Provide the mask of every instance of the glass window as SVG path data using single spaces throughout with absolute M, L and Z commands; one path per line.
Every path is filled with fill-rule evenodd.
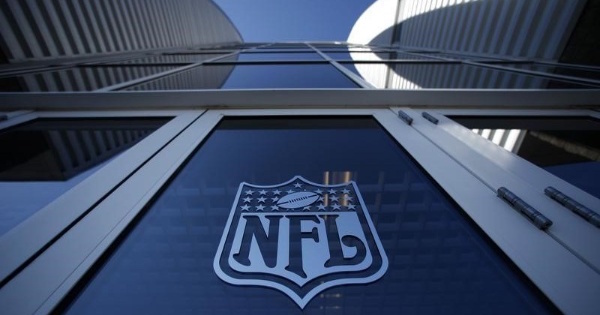
M 242 52 L 244 53 L 311 53 L 315 51 L 311 48 L 305 47 L 307 48 L 301 47 L 299 48 L 287 48 L 289 49 L 281 48 L 271 48 L 273 49 L 265 48 L 259 48 L 250 50 L 246 50 Z
M 174 66 L 87 66 L 85 67 L 76 67 L 67 69 L 27 74 L 11 77 L 0 78 L 0 91 L 5 92 L 49 92 L 72 91 L 90 91 L 136 79 L 177 68 Z
M 535 64 L 516 63 L 514 64 L 501 64 L 501 66 L 509 67 L 514 68 L 526 70 L 537 71 L 552 74 L 577 77 L 596 80 L 600 80 L 600 70 L 588 69 L 575 68 L 556 66 L 549 65 Z
M 479 60 L 483 61 L 490 60 L 499 60 L 499 58 L 488 57 L 469 55 L 465 55 L 448 53 L 428 52 L 420 52 L 420 54 L 427 56 L 446 58 L 450 59 L 461 60 Z
M 349 46 L 350 45 L 339 43 L 340 44 L 334 43 L 314 43 L 311 45 L 319 49 L 331 49 L 348 48 Z
M 262 49 L 298 49 L 311 48 L 306 45 L 307 44 L 299 43 L 277 43 L 275 44 L 263 47 L 260 48 Z
M 326 52 L 330 57 L 336 60 L 358 60 L 356 61 L 365 60 L 404 60 L 436 60 L 424 56 L 412 55 L 404 53 L 392 52 L 332 52 Z
M 548 117 L 489 117 L 477 116 L 475 117 L 451 117 L 452 119 L 511 152 L 550 172 L 568 182 L 597 197 L 600 198 L 600 187 L 597 182 L 600 177 L 600 120 L 589 118 Z
M 266 61 L 270 60 L 277 61 L 308 60 L 324 60 L 320 55 L 314 52 L 295 53 L 291 53 L 287 52 L 288 53 L 240 53 L 238 57 L 238 61 Z
M 194 63 L 201 62 L 221 56 L 225 54 L 166 54 L 164 55 L 160 55 L 142 58 L 137 59 L 133 59 L 119 62 L 112 64 L 141 64 L 180 63 Z
M 225 118 L 192 156 L 114 249 L 91 273 L 63 303 L 62 308 L 71 314 L 112 313 L 301 314 L 300 307 L 279 288 L 275 290 L 264 285 L 240 286 L 227 284 L 218 277 L 216 270 L 249 258 L 250 265 L 273 264 L 277 268 L 288 265 L 279 278 L 268 272 L 239 271 L 236 275 L 241 279 L 264 280 L 269 283 L 278 283 L 301 296 L 326 282 L 357 277 L 383 265 L 382 251 L 374 251 L 371 239 L 378 238 L 389 265 L 379 279 L 367 284 L 332 285 L 312 297 L 304 308 L 304 313 L 321 314 L 477 313 L 542 313 L 552 311 L 552 306 L 514 268 L 462 212 L 371 117 L 337 118 L 313 118 Z M 329 221 L 352 217 L 359 212 L 369 214 L 372 222 L 350 220 L 334 224 Z M 241 241 L 238 258 L 223 258 L 221 249 L 232 248 Z M 273 237 L 246 231 L 267 230 L 282 234 L 275 244 Z M 345 272 L 335 273 L 324 266 L 328 264 L 335 267 L 346 266 Z M 328 248 L 330 254 L 316 255 L 321 251 Z M 252 188 L 242 182 L 264 186 Z M 337 185 L 318 188 L 314 185 Z
M 135 144 L 166 122 L 165 118 L 155 119 L 145 119 L 43 119 L 0 131 L 0 211 L 0 236 L 74 186 L 95 172 L 107 161 Z
M 351 70 L 360 75 L 366 73 L 370 77 L 365 79 L 373 81 L 378 80 L 387 80 L 387 88 L 400 89 L 421 89 L 425 88 L 476 89 L 565 89 L 594 88 L 594 86 L 575 83 L 564 80 L 558 80 L 513 72 L 456 63 L 433 63 L 427 64 L 387 63 L 354 63 L 353 67 L 345 65 Z
M 129 88 L 129 90 L 183 89 L 253 89 L 276 88 L 357 88 L 358 86 L 331 65 L 327 64 L 286 64 L 268 65 L 263 64 L 259 65 L 207 65 L 198 67 L 185 72 L 165 77 Z

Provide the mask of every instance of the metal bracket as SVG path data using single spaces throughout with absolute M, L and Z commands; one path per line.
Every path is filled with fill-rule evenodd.
M 520 198 L 505 187 L 500 187 L 497 191 L 497 196 L 501 198 L 508 203 L 515 209 L 523 214 L 536 226 L 541 230 L 545 230 L 553 224 L 551 220 L 547 218 Z
M 565 207 L 583 218 L 588 221 L 596 227 L 600 228 L 600 215 L 594 211 L 579 203 L 573 199 L 554 188 L 549 186 L 544 189 L 544 193 L 552 199 L 556 201 Z
M 398 113 L 399 118 L 403 120 L 406 124 L 411 125 L 413 121 L 413 119 L 407 114 L 401 110 L 399 110 Z
M 430 114 L 426 112 L 422 112 L 422 117 L 423 117 L 432 123 L 436 125 L 438 124 L 439 120 Z

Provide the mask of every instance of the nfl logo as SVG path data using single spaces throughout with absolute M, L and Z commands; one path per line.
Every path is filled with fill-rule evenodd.
M 336 286 L 352 284 L 364 284 L 379 280 L 387 270 L 388 260 L 355 182 L 333 185 L 318 185 L 298 176 L 287 182 L 272 186 L 260 186 L 241 182 L 214 261 L 214 271 L 223 281 L 236 285 L 266 286 L 283 292 L 302 308 L 316 295 L 326 289 Z

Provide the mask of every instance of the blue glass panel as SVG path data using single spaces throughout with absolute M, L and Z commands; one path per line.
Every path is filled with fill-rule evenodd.
M 355 84 L 340 72 L 332 66 L 327 64 L 290 64 L 286 65 L 238 65 L 221 88 L 226 89 L 265 88 L 358 88 Z
M 324 60 L 320 55 L 315 52 L 305 52 L 301 53 L 299 52 L 297 53 L 243 53 L 239 54 L 239 61 L 263 61 L 267 60 L 280 61 L 309 60 Z
M 253 119 L 245 118 L 225 119 L 174 177 L 105 260 L 100 262 L 72 294 L 73 299 L 63 301 L 62 308 L 71 314 L 162 314 L 166 313 L 215 314 L 401 314 L 408 313 L 431 314 L 482 314 L 545 313 L 553 311 L 551 304 L 509 263 L 462 212 L 372 118 L 356 118 Z M 387 255 L 389 266 L 381 278 L 373 283 L 334 286 L 314 296 L 302 311 L 283 291 L 261 286 L 235 286 L 220 280 L 213 264 L 222 237 L 229 220 L 231 210 L 237 211 L 236 197 L 241 182 L 263 185 L 276 185 L 287 181 L 298 174 L 315 183 L 329 185 L 355 181 Z M 243 197 L 257 200 L 243 202 L 257 208 L 264 203 L 260 198 L 286 197 L 289 191 L 278 194 L 271 187 L 263 191 L 244 191 Z M 301 191 L 305 185 L 288 184 L 286 189 Z M 248 280 L 265 275 L 239 273 Z M 325 198 L 335 205 L 333 197 L 337 192 L 328 192 Z M 325 275 L 315 281 L 329 281 L 331 275 Z M 349 275 L 342 273 L 333 276 L 343 279 Z M 304 239 L 303 248 L 312 244 Z M 220 267 L 226 260 L 218 260 Z M 269 215 L 277 216 L 273 209 Z
M 353 82 L 332 66 L 328 64 L 283 64 L 269 65 L 265 64 L 255 65 L 241 65 L 207 65 L 195 68 L 191 70 L 165 77 L 129 88 L 131 90 L 151 90 L 182 89 L 256 89 L 279 88 L 358 88 Z
M 40 120 L 14 127 L 0 132 L 0 205 L 0 236 L 17 225 L 101 168 L 107 161 L 135 144 L 166 122 L 165 118 L 147 119 L 86 119 L 68 120 L 64 119 Z

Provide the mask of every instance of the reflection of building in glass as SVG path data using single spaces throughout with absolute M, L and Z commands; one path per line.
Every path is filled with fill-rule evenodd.
M 600 312 L 596 300 L 600 293 L 600 232 L 594 212 L 600 212 L 598 185 L 600 69 L 597 58 L 597 1 L 453 1 L 377 1 L 358 20 L 347 42 L 244 43 L 226 15 L 211 1 L 68 0 L 64 1 L 7 1 L 0 5 L 0 132 L 23 127 L 32 120 L 61 119 L 60 131 L 45 131 L 44 140 L 58 148 L 52 155 L 75 175 L 68 180 L 0 182 L 1 212 L 21 216 L 0 228 L 0 314 L 66 311 L 91 282 L 93 297 L 109 297 L 116 312 L 166 312 L 181 308 L 193 312 L 293 312 L 300 309 L 280 294 L 259 288 L 227 286 L 214 275 L 213 259 L 240 182 L 269 185 L 281 183 L 298 174 L 325 185 L 356 181 L 390 261 L 387 273 L 376 283 L 332 288 L 315 297 L 306 305 L 305 312 L 343 311 L 348 307 L 363 313 L 431 312 L 436 313 L 489 313 L 524 304 L 576 314 Z M 98 132 L 69 127 L 101 118 L 114 119 L 115 125 L 103 131 L 105 144 L 131 135 L 132 142 L 124 141 L 118 156 L 106 159 Z M 251 192 L 245 205 L 262 208 L 261 198 L 279 198 L 297 191 L 287 192 Z M 519 302 L 478 309 L 477 301 L 497 301 L 498 292 L 521 297 Z M 324 207 L 355 205 L 355 200 L 329 198 L 344 194 L 320 192 Z M 488 272 L 486 259 L 498 253 L 500 276 Z M 39 163 L 26 169 L 36 176 L 52 169 Z M 550 185 L 560 192 L 560 204 L 543 193 Z M 167 117 L 150 129 L 140 118 Z M 540 217 L 553 221 L 549 228 L 529 223 Z M 500 188 L 508 188 L 507 203 L 496 196 Z M 38 141 L 27 141 L 24 151 L 38 149 Z M 80 174 L 74 170 L 83 164 L 92 167 Z M 54 195 L 41 196 L 46 187 Z
M 575 47 L 578 36 L 570 36 L 587 1 L 548 1 L 542 5 L 535 2 L 518 3 L 511 1 L 378 1 L 365 12 L 356 23 L 349 37 L 348 42 L 378 45 L 390 45 L 408 53 L 391 57 L 382 51 L 373 51 L 370 56 L 362 52 L 350 53 L 355 60 L 373 60 L 382 62 L 397 59 L 396 63 L 357 63 L 356 68 L 365 79 L 379 88 L 414 89 L 431 88 L 548 89 L 585 87 L 570 84 L 561 79 L 561 75 L 572 75 L 576 69 L 557 67 L 553 63 L 559 60 L 567 44 Z M 415 56 L 420 56 L 420 63 L 414 63 Z M 577 29 L 578 34 L 589 30 Z M 533 59 L 540 63 L 532 64 Z M 555 74 L 549 77 L 543 74 Z
M 0 169 L 0 179 L 4 181 L 25 181 L 66 180 L 110 158 L 132 146 L 162 125 L 165 121 L 161 119 L 155 120 L 85 120 L 73 121 L 63 120 L 37 121 L 0 134 L 0 142 L 3 148 L 2 161 L 2 169 Z M 30 144 L 23 147 L 23 143 Z

